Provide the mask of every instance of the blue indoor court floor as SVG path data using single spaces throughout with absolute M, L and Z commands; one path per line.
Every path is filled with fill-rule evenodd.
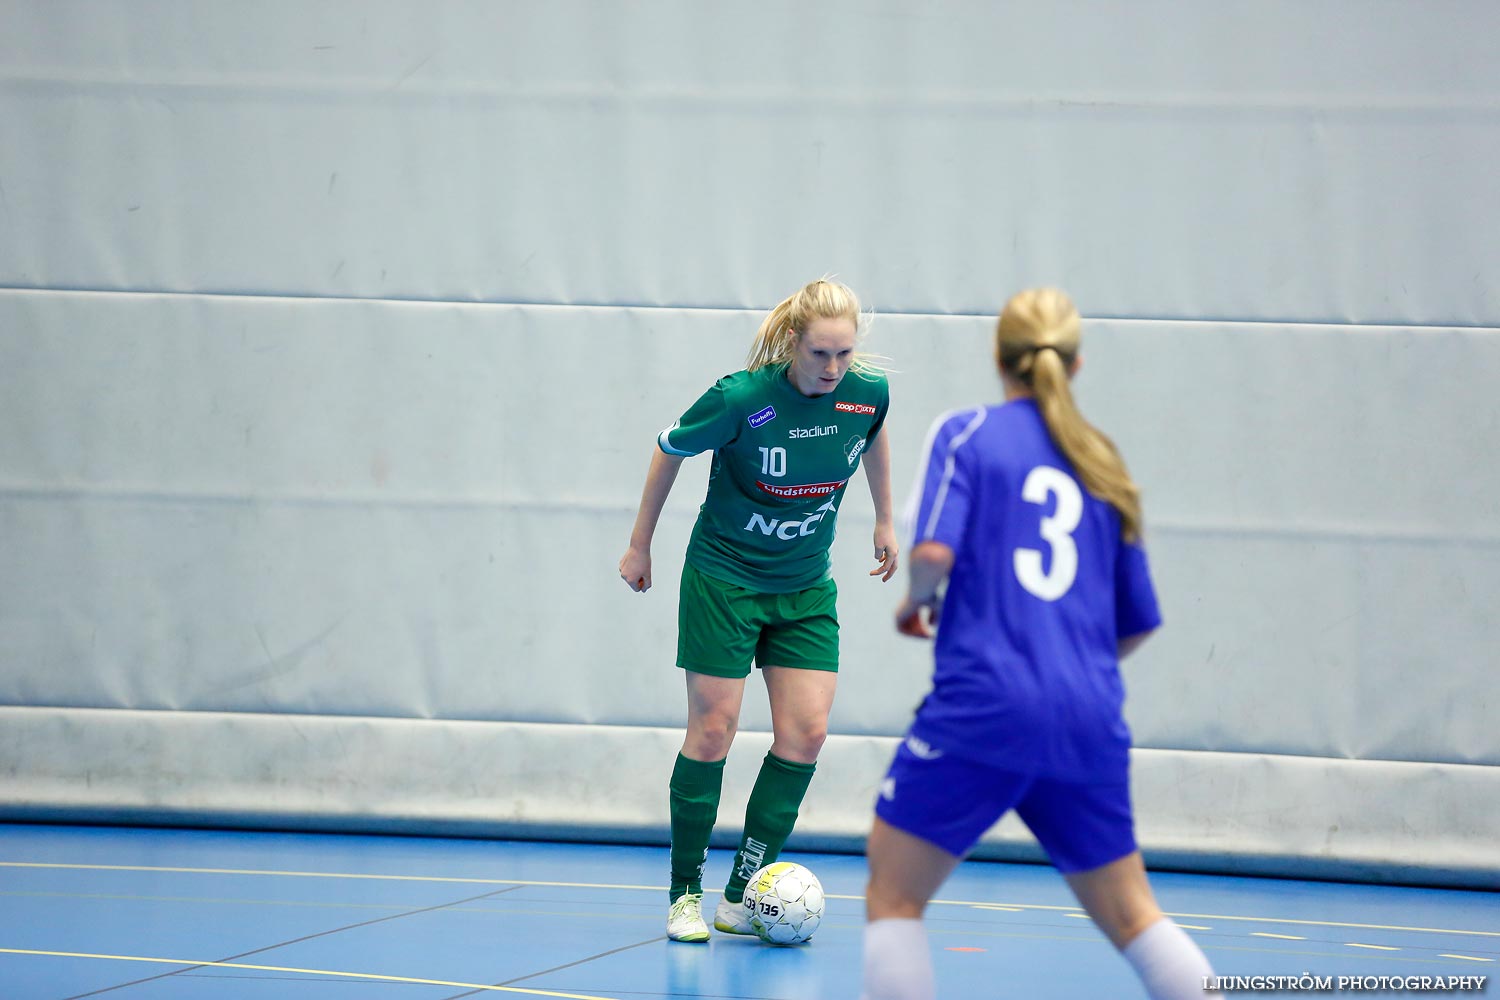
M 823 925 L 809 946 L 785 949 L 718 934 L 708 946 L 671 943 L 664 938 L 666 849 L 489 840 L 0 824 L 0 1000 L 67 1000 L 101 995 L 126 1000 L 267 1000 L 511 996 L 744 1000 L 855 1000 L 859 995 L 864 858 L 789 852 L 819 875 L 830 897 Z M 1200 944 L 1220 975 L 1487 976 L 1500 972 L 1500 897 L 1496 893 L 1163 873 L 1152 877 L 1162 903 Z M 928 913 L 940 998 L 1131 999 L 1145 997 L 1128 968 L 1074 904 L 1059 876 L 1045 866 L 974 862 L 963 864 Z M 718 850 L 710 855 L 710 880 L 723 880 L 730 855 Z

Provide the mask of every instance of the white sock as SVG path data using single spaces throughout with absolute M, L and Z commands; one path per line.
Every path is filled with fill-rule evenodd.
M 1222 996 L 1218 992 L 1204 993 L 1204 978 L 1213 976 L 1213 971 L 1202 951 L 1191 938 L 1169 919 L 1164 917 L 1141 933 L 1124 948 L 1122 954 L 1135 969 L 1152 1000 L 1203 1000 L 1207 997 Z
M 935 1000 L 935 983 L 926 931 L 921 919 L 887 918 L 867 923 L 864 938 L 863 979 L 864 986 L 862 1000 Z

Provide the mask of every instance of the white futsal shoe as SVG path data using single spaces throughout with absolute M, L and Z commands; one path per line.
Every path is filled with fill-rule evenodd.
M 702 893 L 686 893 L 671 905 L 667 923 L 667 935 L 671 940 L 697 943 L 709 941 L 710 934 L 701 912 Z
M 756 933 L 750 921 L 750 911 L 744 902 L 735 903 L 721 898 L 714 915 L 713 929 L 726 933 L 741 935 L 755 935 Z

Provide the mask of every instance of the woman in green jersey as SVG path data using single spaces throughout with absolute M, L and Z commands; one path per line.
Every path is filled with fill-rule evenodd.
M 713 451 L 707 494 L 689 543 L 681 581 L 677 665 L 686 671 L 688 729 L 670 781 L 671 877 L 668 935 L 675 941 L 707 941 L 710 933 L 701 912 L 703 869 L 720 797 L 724 762 L 735 735 L 746 681 L 753 664 L 761 669 L 769 695 L 774 737 L 750 796 L 742 838 L 713 925 L 724 933 L 753 934 L 742 901 L 747 880 L 758 868 L 775 860 L 792 829 L 824 741 L 838 669 L 838 625 L 828 551 L 847 484 L 862 459 L 876 516 L 873 575 L 887 582 L 897 571 L 897 538 L 892 518 L 888 443 L 881 431 L 888 407 L 888 386 L 883 370 L 855 352 L 861 313 L 856 295 L 841 283 L 818 279 L 777 305 L 761 324 L 745 370 L 723 377 L 658 437 L 630 543 L 618 566 L 621 577 L 638 593 L 652 586 L 650 540 L 684 457 Z

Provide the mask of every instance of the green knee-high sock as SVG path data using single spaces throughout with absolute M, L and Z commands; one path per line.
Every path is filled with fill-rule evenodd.
M 815 770 L 816 764 L 791 762 L 767 753 L 748 802 L 744 832 L 724 894 L 729 902 L 741 902 L 748 880 L 759 868 L 776 860 L 794 826 L 801 803 Z
M 671 778 L 669 800 L 671 837 L 670 860 L 670 900 L 674 902 L 687 892 L 699 893 L 711 834 L 718 812 L 725 760 L 706 762 L 690 759 L 679 753 Z

